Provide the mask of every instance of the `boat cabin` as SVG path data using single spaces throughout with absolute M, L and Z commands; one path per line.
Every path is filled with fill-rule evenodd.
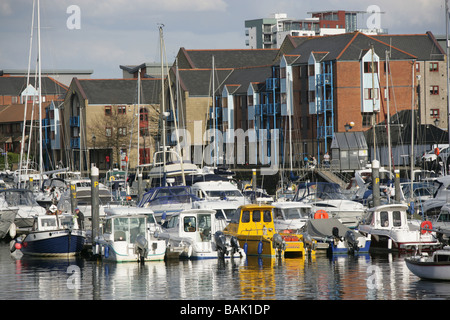
M 35 217 L 34 223 L 31 231 L 47 231 L 63 229 L 78 229 L 78 223 L 76 219 L 71 215 L 41 215 Z
M 238 234 L 247 235 L 267 235 L 269 236 L 275 234 L 275 228 L 273 218 L 272 211 L 274 207 L 269 205 L 258 205 L 247 205 L 240 207 L 237 209 L 228 226 L 227 229 Z
M 169 220 L 163 225 L 167 233 L 181 237 L 191 238 L 195 241 L 211 241 L 211 234 L 216 231 L 214 229 L 215 223 L 215 210 L 191 209 L 193 210 L 185 210 L 171 216 Z
M 360 223 L 360 225 L 368 225 L 374 228 L 378 229 L 382 229 L 403 228 L 408 229 L 407 212 L 407 205 L 402 205 L 394 204 L 392 205 L 387 205 L 383 206 L 381 210 L 376 210 L 376 208 L 371 209 L 367 211 Z

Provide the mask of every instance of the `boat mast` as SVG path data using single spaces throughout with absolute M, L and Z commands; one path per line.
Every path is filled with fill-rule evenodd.
M 166 146 L 165 117 L 165 104 L 164 85 L 163 54 L 163 24 L 159 25 L 160 44 L 160 48 L 161 68 L 161 106 L 162 112 L 161 110 L 162 122 L 162 130 L 163 150 L 163 174 L 164 176 L 166 172 Z M 163 186 L 166 186 L 166 180 L 165 176 L 163 178 L 164 182 Z
M 42 147 L 43 149 L 42 140 L 42 94 L 41 87 L 42 89 L 41 72 L 41 61 L 40 28 L 40 0 L 38 0 L 37 3 L 37 9 L 38 17 L 37 15 L 38 29 L 38 85 L 39 87 L 38 92 L 38 96 L 39 102 L 38 100 L 39 112 L 39 135 L 40 141 L 39 148 L 40 146 L 39 159 L 39 172 L 42 180 L 43 172 L 43 152 Z
M 448 123 L 448 133 L 449 145 L 450 143 L 450 101 L 449 97 L 450 93 L 450 83 L 449 78 L 448 71 L 450 67 L 449 56 L 450 56 L 449 41 L 449 36 L 448 32 L 449 24 L 449 13 L 448 0 L 445 0 L 446 30 L 446 53 L 447 57 L 446 61 L 447 79 L 447 93 Z M 444 166 L 446 167 L 446 163 Z M 446 172 L 446 170 L 443 171 Z
M 21 143 L 21 147 L 19 167 L 18 184 L 17 188 L 21 188 L 21 179 L 23 159 L 25 135 L 26 129 L 26 121 L 28 102 L 28 90 L 26 91 L 25 100 L 24 117 Z M 27 80 L 27 89 L 30 82 L 30 71 L 31 59 L 32 43 L 34 26 L 35 4 L 35 0 L 33 2 L 32 16 L 31 23 L 30 40 L 29 57 L 28 61 Z
M 387 120 L 386 118 L 387 124 L 387 129 L 388 149 L 388 159 L 389 169 L 389 173 L 390 175 L 392 171 L 391 150 L 391 142 L 390 121 L 390 104 L 389 99 L 390 101 L 389 86 L 389 74 L 390 70 L 389 65 L 389 54 L 387 49 L 386 51 L 386 81 L 386 92 L 387 112 Z

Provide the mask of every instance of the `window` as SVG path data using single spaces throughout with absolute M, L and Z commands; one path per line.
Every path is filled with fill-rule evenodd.
M 420 72 L 420 64 L 417 62 L 415 65 L 415 70 L 416 72 Z
M 280 78 L 286 78 L 286 68 L 281 68 L 280 71 Z
M 122 136 L 126 136 L 127 134 L 127 128 L 125 127 L 119 127 L 118 130 L 118 134 Z
M 118 106 L 118 114 L 122 115 L 126 114 L 126 106 Z
M 393 226 L 396 227 L 400 227 L 402 225 L 401 220 L 401 215 L 400 211 L 394 211 L 393 214 Z
M 263 221 L 266 222 L 271 222 L 272 220 L 272 216 L 270 210 L 265 210 L 263 214 Z
M 380 212 L 380 226 L 383 227 L 388 227 L 389 225 L 388 212 L 384 211 Z
M 430 117 L 435 118 L 439 118 L 439 109 L 430 109 Z
M 363 113 L 362 116 L 362 123 L 363 127 L 370 127 L 372 124 L 372 113 Z
M 374 99 L 378 100 L 378 89 L 366 88 L 364 90 L 364 96 L 365 100 L 370 100 Z
M 429 65 L 429 71 L 431 72 L 435 72 L 439 71 L 439 69 L 438 62 L 430 62 Z
M 111 137 L 112 135 L 112 128 L 108 127 L 107 126 L 106 131 L 105 133 L 107 137 Z
M 369 62 L 364 62 L 364 73 L 372 73 L 372 70 L 374 73 L 378 73 L 378 62 L 373 62 L 373 71 L 372 68 L 372 63 L 371 61 Z
M 196 218 L 191 216 L 192 217 L 184 217 L 183 222 L 183 227 L 185 232 L 195 232 L 196 230 Z
M 315 102 L 315 91 L 308 91 L 308 102 Z
M 109 116 L 112 115 L 112 107 L 110 106 L 105 106 L 105 116 Z
M 255 210 L 254 212 L 253 210 L 253 216 L 252 218 L 253 222 L 260 222 L 261 220 L 261 212 L 259 210 Z
M 250 211 L 243 211 L 242 214 L 241 222 L 243 223 L 247 223 L 250 222 Z
M 430 95 L 439 95 L 439 86 L 438 86 L 432 85 L 434 86 L 430 86 Z

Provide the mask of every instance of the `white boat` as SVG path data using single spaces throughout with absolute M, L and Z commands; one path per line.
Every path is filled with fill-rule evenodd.
M 193 202 L 200 200 L 191 192 L 190 186 L 167 186 L 165 187 L 156 187 L 151 189 L 143 195 L 141 201 L 136 205 L 139 207 L 148 208 L 152 210 L 157 220 L 162 223 L 172 215 L 186 209 L 191 209 Z
M 420 255 L 417 255 L 405 258 L 405 262 L 409 270 L 414 274 L 419 277 L 423 279 L 434 280 L 450 280 L 450 246 L 445 246 L 442 250 L 438 250 L 433 252 L 431 256 L 430 256 L 425 252 Z
M 438 178 L 433 182 L 436 186 L 436 191 L 433 198 L 427 200 L 422 203 L 422 213 L 427 216 L 437 215 L 442 207 L 447 203 L 450 196 L 450 175 L 446 175 L 448 176 L 443 176 Z
M 172 178 L 175 182 L 176 185 L 181 183 L 184 175 L 184 178 L 189 175 L 198 173 L 198 166 L 181 158 L 178 153 L 173 150 L 167 150 L 165 151 L 158 151 L 154 153 L 152 164 L 143 164 L 138 166 L 143 169 L 145 174 L 148 178 L 147 183 L 149 187 L 165 186 L 166 184 L 167 178 Z M 147 171 L 148 167 L 151 170 Z
M 209 201 L 202 200 L 193 202 L 192 209 L 201 209 L 212 210 L 216 211 L 215 216 L 216 230 L 223 230 L 228 224 L 238 208 L 240 206 L 237 201 L 219 200 L 207 200 Z
M 29 230 L 33 225 L 35 216 L 40 216 L 46 214 L 46 210 L 37 203 L 31 190 L 25 189 L 8 189 L 4 190 L 0 190 L 0 207 L 2 210 L 10 208 L 18 208 L 14 223 L 13 229 L 15 227 L 17 232 L 21 233 Z
M 16 234 L 16 228 L 14 222 L 19 209 L 18 207 L 0 207 L 0 240 L 5 238 L 8 234 L 11 238 L 14 238 Z
M 191 189 L 192 193 L 200 199 L 208 201 L 213 200 L 223 200 L 232 201 L 238 204 L 237 206 L 243 205 L 247 202 L 243 194 L 238 188 L 238 187 L 229 181 L 218 181 L 212 181 L 196 182 L 192 184 Z
M 228 253 L 233 257 L 241 257 L 245 256 L 243 250 L 238 246 L 237 242 L 220 241 L 221 237 L 221 230 L 216 230 L 215 215 L 215 210 L 193 209 L 182 211 L 171 216 L 164 226 L 163 230 L 157 237 L 166 241 L 167 247 L 166 255 L 170 257 L 177 257 L 187 259 L 205 259 L 218 258 L 222 253 L 226 255 Z M 218 238 L 220 242 L 216 242 Z
M 90 229 L 92 221 L 92 201 L 91 197 L 92 193 L 90 186 L 86 187 L 76 187 L 76 205 L 84 215 L 84 229 Z M 99 183 L 99 217 L 104 218 L 105 216 L 104 207 L 112 201 L 112 196 L 108 189 L 103 185 Z M 58 211 L 64 213 L 72 213 L 72 208 L 71 200 L 72 194 L 70 188 L 62 195 L 57 205 Z
M 361 218 L 365 214 L 366 208 L 362 204 L 348 199 L 342 192 L 338 184 L 326 182 L 311 182 L 307 183 L 302 183 L 298 185 L 297 191 L 293 201 L 303 202 L 312 205 L 312 213 L 321 213 L 326 212 L 326 215 L 330 218 L 335 218 L 345 225 L 350 228 L 355 228 Z
M 274 202 L 270 205 L 274 206 L 273 213 L 274 211 L 274 223 L 276 231 L 291 230 L 295 230 L 295 232 L 300 233 L 300 229 L 302 229 L 310 218 L 312 207 L 310 204 L 299 202 L 284 201 L 280 202 Z
M 164 240 L 158 240 L 155 236 L 155 232 L 161 231 L 161 227 L 156 221 L 152 211 L 148 209 L 125 206 L 115 206 L 105 208 L 106 217 L 103 222 L 103 233 L 95 242 L 100 246 L 102 259 L 105 261 L 122 262 L 128 262 L 137 261 L 141 262 L 148 261 L 159 261 L 164 260 L 166 249 L 166 244 Z
M 388 204 L 382 205 L 368 209 L 366 214 L 361 221 L 357 228 L 363 235 L 371 235 L 371 248 L 391 251 L 410 252 L 419 248 L 423 251 L 433 251 L 439 249 L 441 245 L 434 232 L 426 231 L 408 222 L 407 214 L 408 206 L 401 204 Z
M 44 181 L 39 191 L 35 193 L 35 198 L 38 203 L 42 206 L 46 208 L 50 207 L 50 205 L 55 204 L 59 201 L 62 194 L 67 190 L 68 186 L 66 182 L 62 179 L 58 178 L 51 178 Z
M 51 257 L 59 257 L 72 256 L 80 254 L 84 247 L 86 239 L 86 233 L 78 227 L 78 222 L 71 213 L 61 215 L 46 215 L 34 217 L 34 222 L 32 230 L 28 233 L 20 236 L 15 240 L 14 249 L 19 249 L 25 255 Z

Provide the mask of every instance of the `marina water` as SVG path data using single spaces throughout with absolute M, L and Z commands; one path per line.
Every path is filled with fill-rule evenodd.
M 450 299 L 450 282 L 421 281 L 407 269 L 403 256 L 392 254 L 372 254 L 329 258 L 320 252 L 314 257 L 301 258 L 265 259 L 251 258 L 220 261 L 216 259 L 193 261 L 172 261 L 150 262 L 144 264 L 134 263 L 109 263 L 78 258 L 58 259 L 39 259 L 10 254 L 8 243 L 0 243 L 0 300 L 165 300 L 252 300 L 257 301 L 268 300 L 407 300 Z

